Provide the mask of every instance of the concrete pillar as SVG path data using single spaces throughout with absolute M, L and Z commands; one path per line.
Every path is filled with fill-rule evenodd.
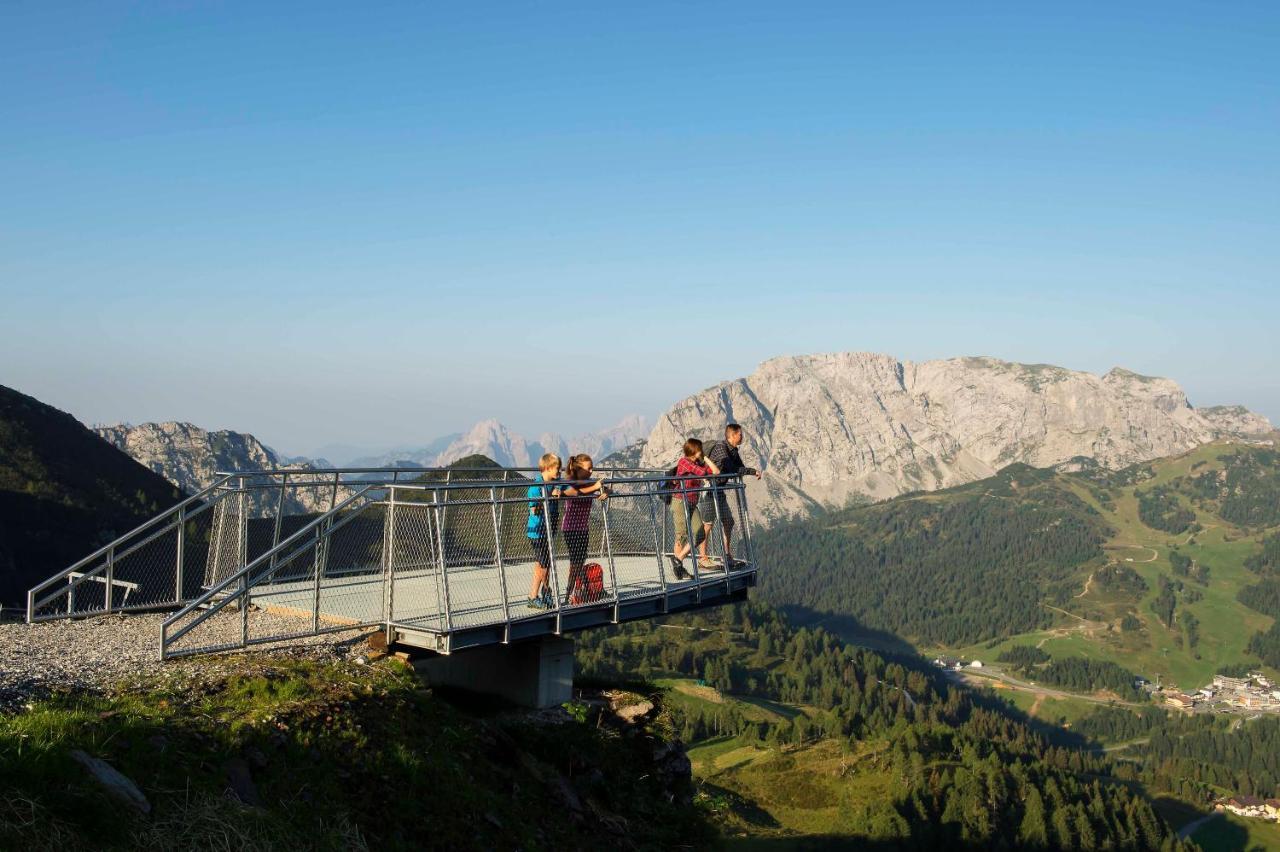
M 571 700 L 574 665 L 574 646 L 572 640 L 552 635 L 505 645 L 489 645 L 445 655 L 432 655 L 414 662 L 415 669 L 433 686 L 448 686 L 499 696 L 519 705 L 536 708 L 554 707 Z

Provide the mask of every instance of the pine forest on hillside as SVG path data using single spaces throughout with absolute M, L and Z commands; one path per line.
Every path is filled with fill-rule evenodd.
M 1180 456 L 1111 471 L 1090 464 L 1070 473 L 1013 465 L 991 478 L 944 491 L 909 495 L 882 503 L 840 510 L 765 531 L 756 536 L 763 595 L 805 623 L 827 623 L 851 640 L 890 645 L 898 639 L 925 651 L 992 658 L 1017 644 L 1032 644 L 1057 660 L 1092 659 L 1147 678 L 1161 677 L 1195 689 L 1226 665 L 1280 665 L 1280 572 L 1276 569 L 1280 520 L 1280 453 L 1265 447 L 1216 443 Z M 1068 681 L 1097 689 L 1107 678 L 1072 676 Z

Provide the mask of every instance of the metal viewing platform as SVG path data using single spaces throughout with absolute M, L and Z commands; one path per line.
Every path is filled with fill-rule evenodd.
M 446 654 L 742 600 L 756 579 L 745 490 L 739 478 L 680 483 L 696 494 L 703 519 L 711 525 L 707 560 L 685 559 L 688 578 L 676 578 L 669 556 L 675 541 L 672 505 L 688 520 L 690 505 L 669 489 L 673 482 L 661 470 L 599 469 L 610 496 L 556 499 L 554 489 L 571 487 L 572 481 L 543 483 L 537 471 L 496 468 L 272 470 L 219 474 L 214 484 L 31 589 L 26 614 L 29 622 L 146 610 L 174 610 L 160 629 L 161 658 L 230 650 L 356 628 L 383 628 L 389 641 Z M 554 528 L 549 544 L 551 608 L 528 607 L 535 551 L 525 529 L 533 507 L 545 518 L 562 517 L 569 500 L 589 501 L 586 562 L 599 564 L 598 583 L 584 584 L 573 595 L 566 535 Z M 725 529 L 734 559 L 725 553 Z M 227 619 L 239 622 L 229 635 Z

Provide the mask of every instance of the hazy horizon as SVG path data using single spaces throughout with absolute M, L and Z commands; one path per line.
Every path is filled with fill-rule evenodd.
M 653 418 L 674 401 L 779 355 L 860 349 L 917 361 L 976 354 L 1102 373 L 1114 366 L 1178 380 L 1195 405 L 1243 404 L 1280 423 L 1280 240 L 1280 6 L 1175 3 L 1032 8 L 1022 4 L 861 9 L 844 4 L 659 3 L 613 9 L 583 3 L 530 8 L 244 4 L 144 6 L 55 2 L 0 8 L 0 186 L 0 381 L 93 422 L 176 420 L 249 432 L 291 456 L 330 444 L 413 445 L 493 416 L 523 434 L 581 434 L 637 412 Z
M 203 422 L 188 418 L 168 416 L 106 420 L 89 418 L 31 390 L 20 387 L 16 389 L 69 412 L 88 425 L 114 425 L 125 422 L 133 424 L 170 421 L 189 422 L 211 431 L 222 429 L 250 433 L 284 456 L 328 457 L 330 461 L 346 461 L 335 450 L 342 449 L 349 458 L 383 454 L 392 450 L 420 448 L 450 434 L 464 433 L 482 420 L 496 420 L 516 433 L 528 439 L 536 439 L 544 433 L 556 433 L 567 439 L 613 427 L 624 418 L 636 415 L 646 418 L 650 426 L 673 404 L 695 392 L 722 382 L 748 376 L 758 365 L 737 375 L 721 377 L 671 399 L 655 412 L 631 411 L 602 422 L 579 422 L 566 431 L 547 428 L 515 411 L 509 417 L 497 412 L 433 433 L 405 433 L 400 439 L 379 441 L 362 432 L 321 443 L 307 445 L 276 440 L 268 433 L 249 425 L 233 425 Z M 1269 418 L 1276 427 L 1280 429 L 1280 416 L 1238 400 L 1198 401 L 1184 385 L 1190 403 L 1197 408 L 1218 405 L 1243 405 Z M 1123 364 L 1115 364 L 1105 369 L 1082 371 L 1101 375 L 1115 367 L 1132 369 Z M 1075 370 L 1072 365 L 1026 361 L 1018 363 L 1044 363 Z M 904 361 L 934 360 L 902 358 L 891 352 L 885 352 Z M 1178 377 L 1152 373 L 1148 374 L 1178 381 Z M 974 353 L 983 357 L 1000 357 L 984 353 Z M 960 354 L 946 357 L 968 357 Z

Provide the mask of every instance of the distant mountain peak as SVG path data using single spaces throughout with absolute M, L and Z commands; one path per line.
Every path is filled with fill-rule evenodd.
M 484 455 L 505 466 L 514 467 L 535 467 L 543 453 L 552 452 L 564 458 L 571 454 L 586 453 L 598 459 L 629 446 L 644 437 L 648 429 L 648 419 L 634 414 L 625 417 L 615 425 L 599 431 L 587 433 L 568 440 L 556 433 L 544 432 L 535 439 L 528 439 L 516 433 L 498 420 L 492 418 L 480 421 L 440 453 L 433 462 L 437 466 L 446 465 L 458 458 L 475 454 Z

